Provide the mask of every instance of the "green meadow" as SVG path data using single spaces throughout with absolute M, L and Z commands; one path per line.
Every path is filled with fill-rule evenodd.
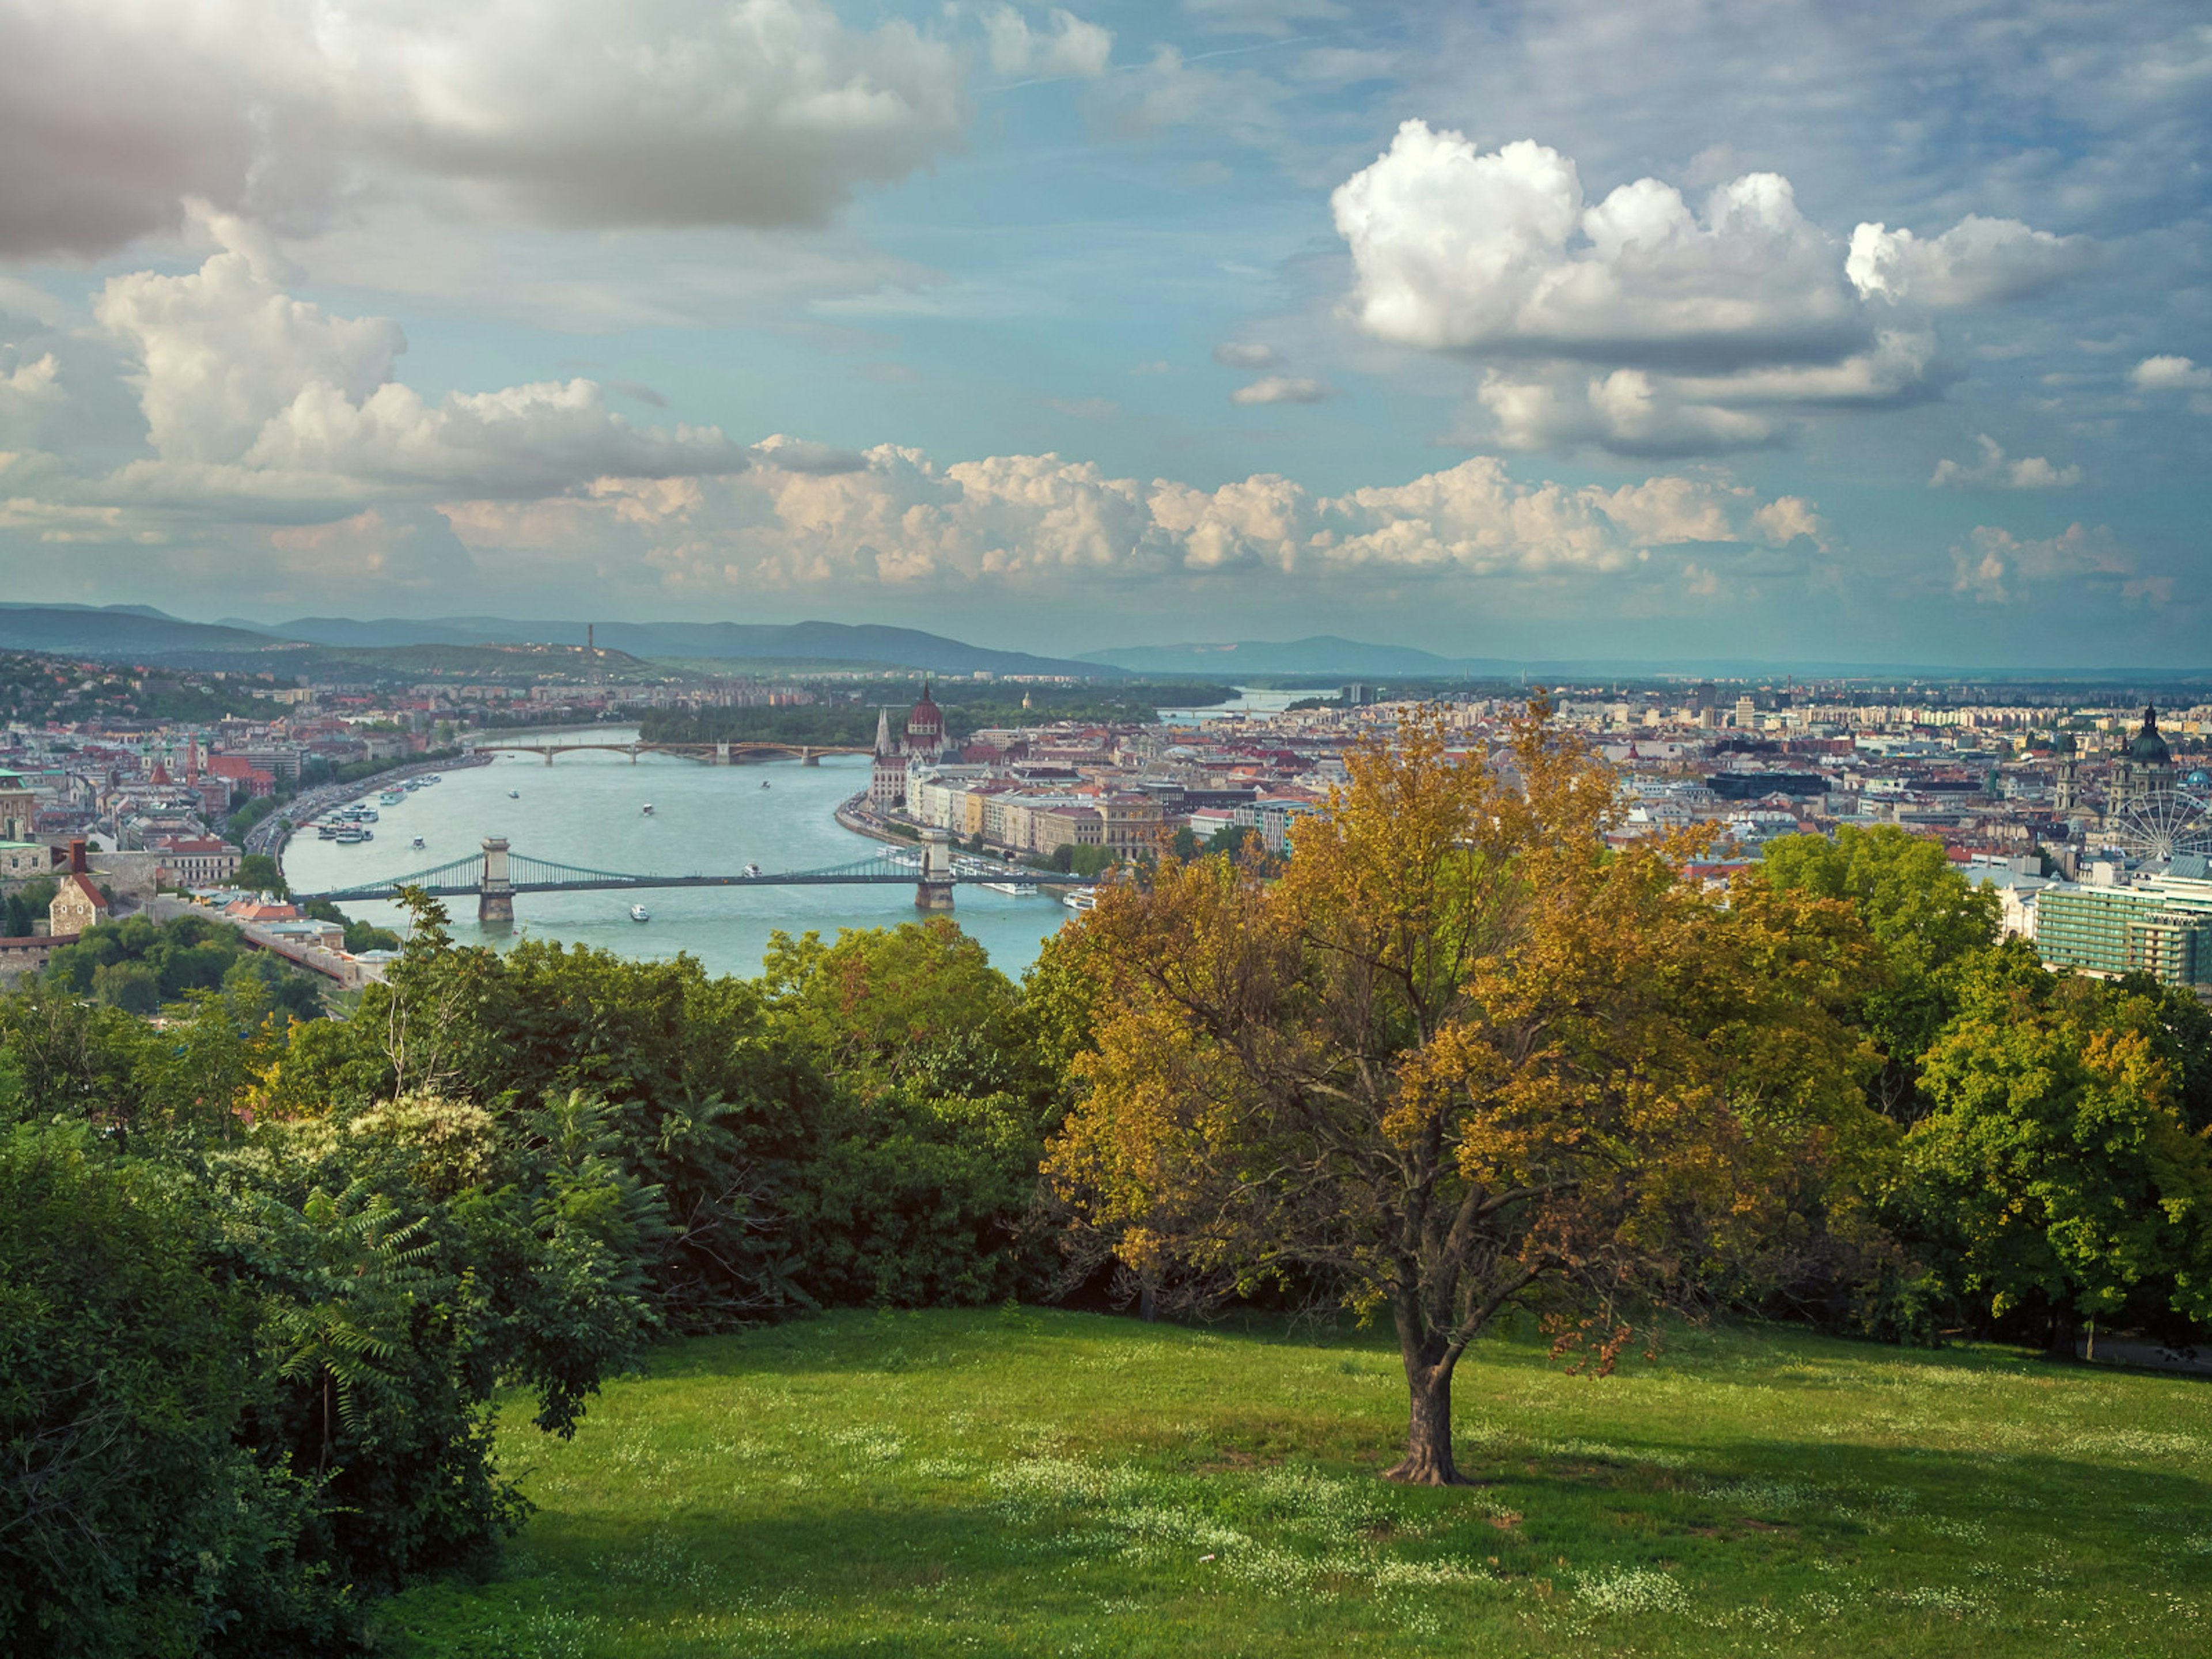
M 641 1373 L 611 1382 L 568 1443 L 541 1437 L 514 1410 L 501 1431 L 503 1457 L 538 1509 L 489 1578 L 423 1584 L 374 1610 L 379 1646 L 423 1659 L 691 1659 L 728 1655 L 1274 1656 L 1358 1650 L 1519 1655 L 2204 1655 L 2212 1633 L 2212 1386 L 2192 1378 L 2052 1364 L 2005 1347 L 1903 1350 L 1771 1328 L 1681 1331 L 1608 1378 L 1569 1376 L 1536 1340 L 1486 1340 L 1463 1362 L 1455 1394 L 1462 1490 L 1398 1489 L 1375 1478 L 1399 1455 L 1406 1401 L 1396 1353 L 1377 1334 L 1256 1322 L 1194 1328 L 1064 1312 L 845 1313 L 663 1347 Z

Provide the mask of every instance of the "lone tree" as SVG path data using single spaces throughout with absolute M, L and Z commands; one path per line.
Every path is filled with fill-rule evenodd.
M 1091 1048 L 1075 1062 L 1084 1088 L 1046 1162 L 1061 1195 L 1135 1273 L 1188 1301 L 1275 1281 L 1393 1321 L 1411 1396 L 1407 1452 L 1389 1477 L 1421 1485 L 1458 1482 L 1450 1440 L 1451 1376 L 1470 1341 L 1513 1309 L 1539 1311 L 1608 1370 L 1639 1304 L 1691 1291 L 1762 1231 L 1784 1162 L 1821 1157 L 1836 1128 L 1863 1115 L 1863 1056 L 1835 1014 L 1871 948 L 1845 904 L 1745 881 L 1723 902 L 1677 873 L 1679 847 L 1606 845 L 1619 813 L 1613 776 L 1534 704 L 1513 726 L 1510 751 L 1494 765 L 1451 754 L 1442 725 L 1421 722 L 1349 759 L 1350 785 L 1298 828 L 1296 855 L 1279 878 L 1225 858 L 1164 862 L 1148 890 L 1112 889 L 1087 920 L 1089 955 L 1105 978 Z

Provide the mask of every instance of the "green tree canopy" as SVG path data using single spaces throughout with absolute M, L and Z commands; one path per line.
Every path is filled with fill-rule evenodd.
M 2212 1146 L 2182 1116 L 2182 1068 L 2157 999 L 2132 989 L 2047 973 L 2025 943 L 1988 953 L 1960 982 L 1960 1011 L 1924 1057 L 1923 1084 L 1934 1108 L 1906 1138 L 1908 1158 L 1961 1253 L 1963 1286 L 1997 1316 L 2039 1304 L 2050 1311 L 2052 1352 L 2071 1358 L 2077 1319 L 2113 1314 L 2146 1300 L 2198 1321 L 2212 1316 Z

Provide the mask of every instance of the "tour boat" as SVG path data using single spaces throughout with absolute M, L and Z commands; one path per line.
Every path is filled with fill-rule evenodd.
M 747 878 L 759 878 L 763 873 L 761 867 L 756 863 L 748 863 L 744 867 L 743 873 Z
M 1096 889 L 1082 888 L 1066 894 L 1062 902 L 1069 908 L 1080 914 L 1087 913 L 1095 908 L 1097 902 Z
M 387 790 L 381 793 L 379 798 L 380 805 L 388 807 L 402 804 L 405 799 L 404 792 L 398 790 Z
M 634 922 L 645 923 L 651 920 L 650 912 L 641 904 L 633 904 L 629 908 L 629 916 Z
M 351 825 L 335 832 L 333 838 L 343 845 L 356 845 L 370 838 L 369 831 Z
M 987 881 L 981 884 L 986 890 L 1015 896 L 1024 896 L 1034 891 L 1033 888 L 1021 884 L 997 881 Z
M 364 806 L 358 809 L 354 815 L 357 822 L 365 823 L 379 822 L 380 815 L 376 809 Z
M 333 824 L 318 824 L 317 829 L 319 838 L 324 840 L 334 840 L 339 836 L 339 830 Z

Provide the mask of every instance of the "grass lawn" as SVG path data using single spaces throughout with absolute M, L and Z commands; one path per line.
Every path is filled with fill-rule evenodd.
M 539 1509 L 491 1583 L 426 1585 L 379 1610 L 383 1640 L 407 1654 L 495 1659 L 861 1654 L 1261 1656 L 1345 1653 L 1971 1655 L 2212 1653 L 2212 1385 L 2189 1378 L 2054 1366 L 2007 1349 L 1905 1352 L 1778 1330 L 1690 1333 L 1607 1380 L 1567 1376 L 1534 1342 L 1486 1341 L 1462 1364 L 1456 1391 L 1459 1456 L 1475 1488 L 1400 1490 L 1373 1478 L 1399 1456 L 1406 1399 L 1395 1352 L 1375 1334 L 1171 1326 L 1027 1310 L 1021 1313 L 843 1314 L 664 1349 L 643 1375 L 611 1385 L 570 1443 L 544 1438 L 515 1412 L 503 1448 Z

